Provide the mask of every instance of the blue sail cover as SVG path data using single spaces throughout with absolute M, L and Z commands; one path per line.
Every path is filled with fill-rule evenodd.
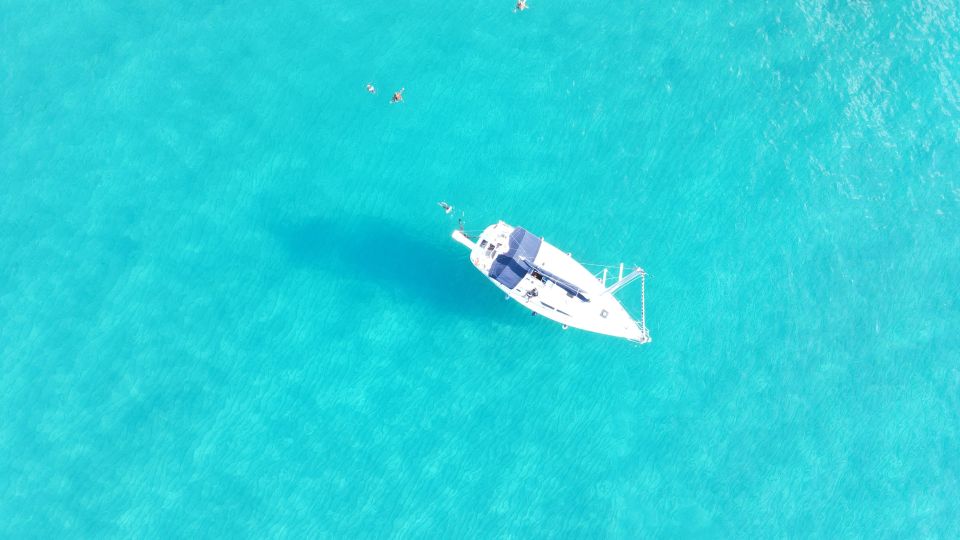
M 571 295 L 576 297 L 582 301 L 587 302 L 591 301 L 584 294 L 579 286 L 564 279 L 540 267 L 533 265 L 526 261 L 522 261 L 524 265 L 528 270 L 536 272 L 545 279 L 551 281 Z
M 521 227 L 516 227 L 510 235 L 509 240 L 509 247 L 507 253 L 498 255 L 491 266 L 488 276 L 496 280 L 509 289 L 513 289 L 529 272 L 529 268 L 523 261 L 533 262 L 538 253 L 542 240 Z

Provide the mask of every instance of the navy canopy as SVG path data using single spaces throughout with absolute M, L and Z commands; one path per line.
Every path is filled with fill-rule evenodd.
M 509 248 L 507 253 L 498 255 L 491 266 L 488 276 L 496 280 L 509 289 L 513 289 L 529 272 L 529 268 L 524 262 L 532 263 L 537 256 L 542 240 L 521 227 L 516 227 L 510 235 L 509 240 Z

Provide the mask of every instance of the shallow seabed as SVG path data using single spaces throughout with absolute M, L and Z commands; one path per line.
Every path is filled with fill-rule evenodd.
M 118 2 L 6 2 L 0 10 L 0 515 L 1 537 L 611 537 L 960 537 L 960 29 L 957 2 L 585 2 L 530 0 L 530 10 L 513 14 L 510 0 L 495 2 Z M 448 237 L 457 222 L 435 206 L 441 199 L 464 211 L 469 229 L 502 219 L 526 227 L 587 262 L 637 263 L 649 270 L 647 312 L 654 343 L 642 347 L 555 326 L 507 301 L 469 265 L 466 252 Z M 621 293 L 628 308 L 639 309 L 639 287 Z M 389 105 L 390 92 L 405 86 L 405 103 Z

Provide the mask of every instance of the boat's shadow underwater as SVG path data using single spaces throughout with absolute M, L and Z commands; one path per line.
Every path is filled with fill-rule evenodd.
M 425 239 L 408 231 L 397 224 L 374 219 L 342 222 L 321 217 L 293 225 L 275 227 L 274 231 L 295 264 L 376 284 L 399 296 L 402 301 L 427 303 L 456 317 L 474 317 L 507 324 L 511 315 L 502 301 L 502 294 L 487 284 L 469 261 L 467 250 L 450 240 L 448 231 L 440 231 L 436 238 Z

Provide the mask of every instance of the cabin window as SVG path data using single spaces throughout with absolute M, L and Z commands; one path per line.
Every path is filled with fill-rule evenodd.
M 481 249 L 482 248 L 486 246 L 488 242 L 485 240 L 481 240 L 480 245 Z

